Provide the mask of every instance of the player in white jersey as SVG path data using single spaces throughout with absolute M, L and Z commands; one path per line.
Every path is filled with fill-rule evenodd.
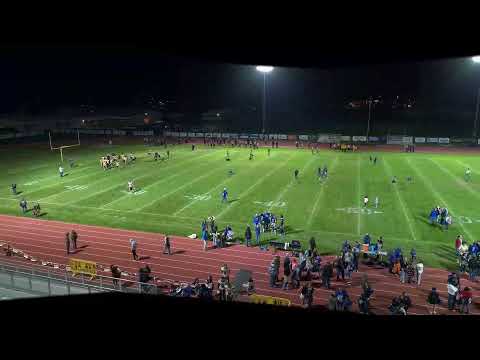
M 363 200 L 364 204 L 364 207 L 367 207 L 369 200 L 367 195 L 365 195 Z

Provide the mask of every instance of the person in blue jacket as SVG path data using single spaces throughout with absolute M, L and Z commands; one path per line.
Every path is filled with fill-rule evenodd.
M 363 239 L 363 243 L 366 244 L 370 245 L 371 242 L 371 238 L 369 234 L 367 232 Z
M 261 232 L 260 225 L 258 222 L 255 226 L 256 241 L 257 245 L 260 245 L 260 234 Z
M 225 187 L 222 193 L 222 202 L 228 202 L 228 193 L 226 188 Z

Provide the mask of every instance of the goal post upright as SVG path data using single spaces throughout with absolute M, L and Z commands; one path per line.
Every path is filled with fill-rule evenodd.
M 63 153 L 63 149 L 73 147 L 79 146 L 81 145 L 80 140 L 79 131 L 77 128 L 77 142 L 76 144 L 68 145 L 62 145 L 58 147 L 53 147 L 52 142 L 51 136 L 51 132 L 49 130 L 48 136 L 49 134 L 49 144 L 52 151 L 55 150 L 59 150 L 60 152 L 61 160 L 62 164 L 64 162 Z

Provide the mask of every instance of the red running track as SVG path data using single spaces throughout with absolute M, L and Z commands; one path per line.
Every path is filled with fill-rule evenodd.
M 94 261 L 108 268 L 112 264 L 118 265 L 123 272 L 134 273 L 147 262 L 158 279 L 190 282 L 195 278 L 205 279 L 209 275 L 218 280 L 221 265 L 227 263 L 233 276 L 240 268 L 252 271 L 257 293 L 265 295 L 287 298 L 295 305 L 301 305 L 297 290 L 283 290 L 269 287 L 267 270 L 273 257 L 270 251 L 262 252 L 259 248 L 234 245 L 226 248 L 203 251 L 203 241 L 173 236 L 172 241 L 173 256 L 163 255 L 163 234 L 107 228 L 103 227 L 66 223 L 55 221 L 0 215 L 0 241 L 9 243 L 14 247 L 41 260 L 67 265 L 68 261 L 65 246 L 65 233 L 73 229 L 79 234 L 77 253 L 69 256 Z M 375 292 L 371 303 L 373 314 L 389 314 L 387 307 L 391 302 L 392 298 L 406 291 L 412 299 L 413 305 L 408 314 L 429 314 L 429 308 L 425 302 L 431 287 L 437 287 L 444 302 L 437 312 L 441 314 L 457 314 L 445 308 L 447 295 L 446 288 L 447 271 L 433 268 L 425 268 L 421 286 L 400 283 L 397 277 L 388 273 L 388 270 L 360 264 L 360 271 L 353 274 L 351 281 L 332 281 L 333 289 L 344 286 L 354 301 L 361 293 L 360 284 L 361 277 L 366 273 Z M 315 291 L 314 304 L 326 305 L 332 290 L 320 288 L 319 280 L 314 280 Z M 462 287 L 469 286 L 474 289 L 474 297 L 471 309 L 471 314 L 480 314 L 480 304 L 477 300 L 480 290 L 478 284 L 462 278 Z M 137 240 L 139 257 L 145 259 L 139 262 L 133 261 L 128 240 L 133 237 Z M 332 256 L 324 256 L 322 262 L 332 260 Z M 22 262 L 28 261 L 18 258 Z

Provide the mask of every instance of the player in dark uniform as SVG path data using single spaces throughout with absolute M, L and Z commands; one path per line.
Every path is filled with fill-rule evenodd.
M 167 159 L 171 158 L 170 157 L 170 153 L 168 149 L 166 153 L 167 155 Z
M 373 161 L 374 165 L 375 165 L 377 161 L 377 157 L 375 157 Z
M 254 155 L 253 156 L 253 152 L 251 151 L 249 156 L 249 160 L 252 160 Z
M 299 170 L 297 169 L 295 169 L 294 174 L 295 179 L 298 179 Z
M 270 148 L 267 149 L 268 153 L 268 156 L 270 156 Z
M 17 195 L 17 191 L 16 190 L 17 186 L 15 183 L 11 185 L 11 188 L 13 195 Z
M 196 150 L 195 149 L 195 145 L 193 143 L 192 145 L 192 151 Z

